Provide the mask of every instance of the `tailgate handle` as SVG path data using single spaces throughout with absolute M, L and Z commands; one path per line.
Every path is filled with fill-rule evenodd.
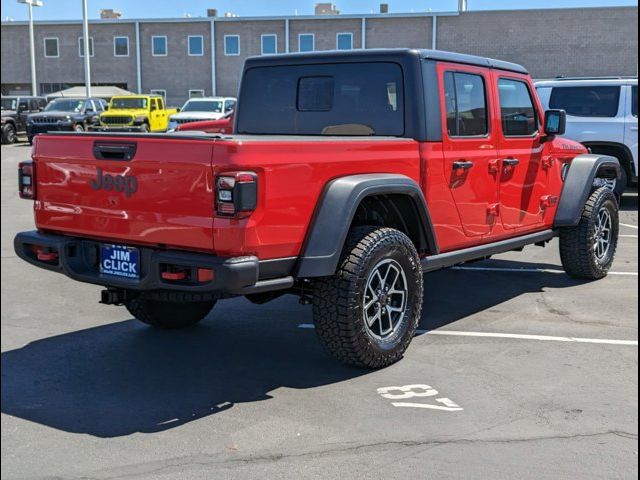
M 104 142 L 95 142 L 93 148 L 94 158 L 102 160 L 119 160 L 128 161 L 133 159 L 136 153 L 137 147 L 137 143 L 126 143 Z

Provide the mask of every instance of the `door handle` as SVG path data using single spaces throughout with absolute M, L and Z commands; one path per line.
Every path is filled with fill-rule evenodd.
M 453 168 L 456 169 L 463 169 L 467 170 L 473 167 L 474 166 L 473 162 L 469 161 L 457 161 L 453 162 Z
M 503 162 L 503 166 L 508 167 L 514 167 L 518 165 L 519 165 L 520 161 L 519 159 L 513 158 L 505 158 L 507 159 L 503 159 L 502 164 Z

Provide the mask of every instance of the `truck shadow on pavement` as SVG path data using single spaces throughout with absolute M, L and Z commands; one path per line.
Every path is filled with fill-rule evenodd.
M 2 413 L 68 432 L 81 433 L 103 438 L 123 436 L 138 432 L 151 433 L 167 430 L 226 410 L 241 402 L 256 402 L 272 398 L 270 393 L 280 387 L 303 389 L 328 385 L 371 373 L 370 371 L 342 366 L 325 355 L 313 333 L 297 326 L 311 321 L 310 309 L 295 305 L 293 297 L 287 297 L 266 306 L 252 306 L 244 298 L 222 302 L 202 324 L 184 331 L 159 331 L 132 320 L 109 324 L 37 340 L 18 349 L 2 353 Z M 511 275 L 495 273 L 489 275 L 472 272 L 449 270 L 426 275 L 424 316 L 419 328 L 438 328 L 528 292 L 535 292 L 547 287 L 562 288 L 579 284 L 564 275 L 545 273 L 518 276 L 518 282 Z M 538 268 L 547 266 L 509 262 L 509 266 Z M 473 292 L 473 301 L 465 302 L 461 293 Z
M 268 393 L 280 387 L 302 389 L 331 384 L 362 375 L 368 371 L 343 366 L 332 361 L 324 354 L 312 332 L 304 331 L 282 317 L 257 318 L 248 302 L 238 298 L 239 311 L 227 308 L 217 315 L 215 310 L 202 324 L 183 331 L 160 331 L 131 320 L 77 331 L 32 342 L 22 348 L 2 353 L 2 413 L 73 433 L 83 433 L 104 438 L 163 431 L 231 408 L 235 403 L 260 401 L 272 398 Z M 248 322 L 240 318 L 246 315 L 253 318 Z
M 449 269 L 425 275 L 425 302 L 423 308 L 423 315 L 418 328 L 428 330 L 440 328 L 477 313 L 496 307 L 501 304 L 526 293 L 542 292 L 547 288 L 566 288 L 581 285 L 589 281 L 572 279 L 564 273 L 538 272 L 519 273 L 476 270 L 478 271 Z M 470 268 L 525 269 L 560 270 L 558 265 L 501 260 L 490 260 L 481 262 L 468 264 L 464 266 Z

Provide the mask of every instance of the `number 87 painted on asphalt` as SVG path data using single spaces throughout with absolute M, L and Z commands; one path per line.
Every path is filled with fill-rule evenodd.
M 381 387 L 376 390 L 383 398 L 391 400 L 404 400 L 414 398 L 434 397 L 438 395 L 438 391 L 428 385 L 422 384 L 410 384 L 412 385 Z M 427 403 L 407 402 L 392 402 L 392 406 L 399 407 L 419 408 L 446 411 L 461 411 L 464 409 L 448 398 L 442 397 L 434 400 L 442 405 L 436 405 Z

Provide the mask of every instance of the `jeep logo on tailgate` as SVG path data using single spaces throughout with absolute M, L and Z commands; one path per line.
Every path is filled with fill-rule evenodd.
M 114 190 L 118 192 L 124 192 L 126 197 L 129 197 L 137 191 L 138 183 L 135 176 L 115 175 L 105 174 L 102 169 L 98 167 L 97 171 L 97 175 L 96 179 L 90 182 L 91 188 L 96 191 L 102 189 L 109 191 Z

